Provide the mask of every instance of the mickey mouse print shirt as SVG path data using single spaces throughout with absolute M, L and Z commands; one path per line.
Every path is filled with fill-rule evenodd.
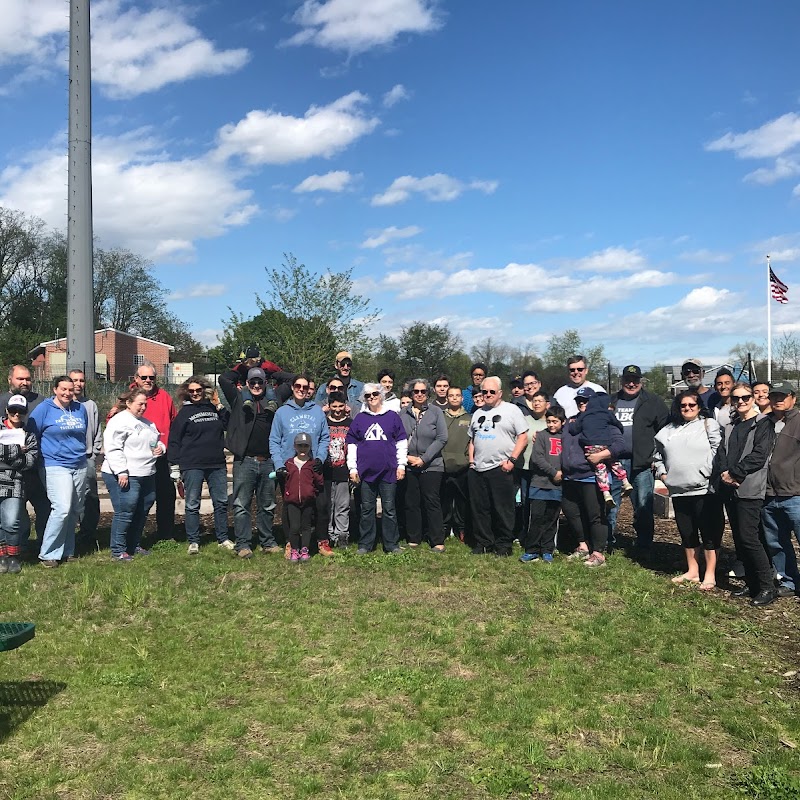
M 511 456 L 519 436 L 528 433 L 528 425 L 519 406 L 503 401 L 493 408 L 480 408 L 473 413 L 468 436 L 473 441 L 474 451 L 475 470 L 479 472 L 487 471 L 498 467 Z

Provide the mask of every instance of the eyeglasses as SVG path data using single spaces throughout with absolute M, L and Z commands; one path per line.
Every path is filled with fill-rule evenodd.
M 155 381 L 155 375 L 139 375 L 138 378 L 143 381 Z
M 294 383 L 292 388 L 305 391 L 308 390 L 309 386 L 308 384 L 304 384 Z
M 733 402 L 737 404 L 741 403 L 745 403 L 749 401 L 753 398 L 753 394 L 746 394 L 744 395 L 732 396 Z
M 352 361 L 349 359 L 343 359 L 342 361 L 338 362 L 340 367 L 352 367 Z
M 376 398 L 381 396 L 381 394 L 378 390 L 374 392 L 364 394 L 365 399 L 371 399 Z
M 682 369 L 682 375 L 690 375 L 692 374 L 697 375 L 701 374 L 701 370 L 698 368 L 692 367 Z
M 427 389 L 413 389 L 412 392 L 414 394 L 427 394 Z
M 264 381 L 260 379 L 247 380 L 248 386 L 253 387 L 259 387 L 264 385 Z
M 538 382 L 533 381 L 535 382 L 527 382 L 523 384 L 524 389 L 525 388 L 531 388 L 541 384 Z
M 694 403 L 686 404 L 683 403 L 679 405 L 680 409 L 688 409 L 697 408 L 698 404 Z
M 204 390 L 203 388 L 192 389 L 194 388 L 188 388 L 187 392 L 190 394 L 201 394 L 205 391 Z
M 329 385 L 328 388 L 331 391 L 339 391 L 343 389 L 345 387 L 342 385 Z
M 494 395 L 498 394 L 498 390 L 486 389 L 488 390 L 481 390 L 481 394 L 486 395 Z
M 586 371 L 587 368 L 585 367 L 578 368 L 570 367 L 569 370 L 570 373 L 576 372 L 579 373 Z
M 27 410 L 17 409 L 8 409 L 7 412 L 8 415 L 19 415 L 24 416 L 28 414 Z

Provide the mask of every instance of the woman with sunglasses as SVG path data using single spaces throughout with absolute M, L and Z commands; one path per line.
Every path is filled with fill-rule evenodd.
M 231 414 L 220 402 L 217 392 L 203 376 L 192 376 L 180 386 L 177 393 L 181 407 L 170 429 L 167 453 L 173 480 L 177 482 L 182 480 L 185 492 L 185 524 L 189 555 L 199 554 L 200 532 L 200 507 L 203 481 L 207 484 L 213 507 L 216 539 L 219 547 L 232 550 L 236 547 L 228 536 L 228 493 L 225 451 L 225 434 Z
M 358 555 L 366 555 L 374 549 L 377 533 L 376 513 L 377 497 L 381 497 L 382 513 L 382 535 L 384 551 L 388 553 L 401 553 L 396 508 L 396 495 L 397 483 L 405 478 L 407 455 L 407 436 L 402 422 L 398 413 L 383 408 L 384 389 L 379 383 L 366 383 L 360 399 L 368 408 L 355 416 L 346 437 L 347 451 L 347 464 L 351 482 L 361 486 L 361 498 Z
M 116 562 L 130 562 L 135 555 L 148 555 L 148 551 L 141 549 L 140 543 L 147 516 L 156 499 L 156 462 L 166 449 L 159 439 L 160 434 L 155 424 L 144 416 L 148 406 L 148 395 L 145 389 L 136 388 L 120 394 L 113 414 L 104 431 L 104 459 L 101 471 L 114 511 L 111 529 L 111 559 Z
M 687 570 L 671 579 L 673 583 L 692 583 L 707 591 L 714 589 L 717 553 L 721 544 L 723 528 L 710 484 L 714 458 L 720 445 L 722 434 L 718 423 L 701 415 L 703 406 L 696 390 L 691 389 L 678 393 L 672 405 L 670 422 L 655 435 L 654 475 L 665 484 L 671 496 L 677 525 L 687 560 Z M 702 582 L 700 575 L 701 541 L 705 564 Z
M 5 414 L 0 423 L 3 430 L 19 431 L 15 437 L 18 441 L 0 444 L 0 573 L 8 573 L 15 574 L 21 572 L 20 549 L 19 542 L 22 518 L 26 500 L 22 473 L 34 469 L 39 453 L 38 443 L 34 433 L 25 431 L 28 407 L 27 399 L 21 395 L 12 395 L 8 400 Z
M 415 550 L 423 539 L 423 529 L 433 551 L 437 553 L 444 553 L 444 530 L 440 494 L 445 465 L 441 452 L 447 442 L 448 434 L 444 414 L 440 408 L 429 401 L 430 385 L 425 379 L 420 378 L 410 381 L 412 404 L 402 412 L 401 417 L 408 440 L 408 449 L 405 492 L 405 521 L 408 545 Z
M 735 411 L 730 430 L 717 451 L 714 463 L 713 480 L 727 510 L 737 554 L 744 566 L 746 587 L 734 594 L 752 597 L 751 604 L 761 606 L 773 602 L 776 598 L 771 564 L 759 536 L 759 523 L 766 490 L 768 463 L 775 439 L 774 420 L 760 412 L 755 404 L 753 392 L 748 383 L 735 383 L 731 392 L 731 401 Z

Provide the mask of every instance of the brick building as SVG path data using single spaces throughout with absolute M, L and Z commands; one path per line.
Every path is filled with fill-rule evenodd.
M 164 343 L 111 328 L 105 328 L 95 331 L 95 375 L 97 379 L 117 382 L 131 379 L 139 365 L 145 361 L 154 363 L 158 376 L 164 376 L 174 347 Z M 48 379 L 63 373 L 66 367 L 66 356 L 67 342 L 66 337 L 41 343 L 28 354 L 32 360 L 32 368 L 37 378 Z

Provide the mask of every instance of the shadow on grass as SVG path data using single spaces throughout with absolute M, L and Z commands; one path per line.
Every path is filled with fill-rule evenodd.
M 14 730 L 26 720 L 39 708 L 43 707 L 54 697 L 66 688 L 67 683 L 42 680 L 31 680 L 27 681 L 0 681 L 0 742 L 4 741 Z

